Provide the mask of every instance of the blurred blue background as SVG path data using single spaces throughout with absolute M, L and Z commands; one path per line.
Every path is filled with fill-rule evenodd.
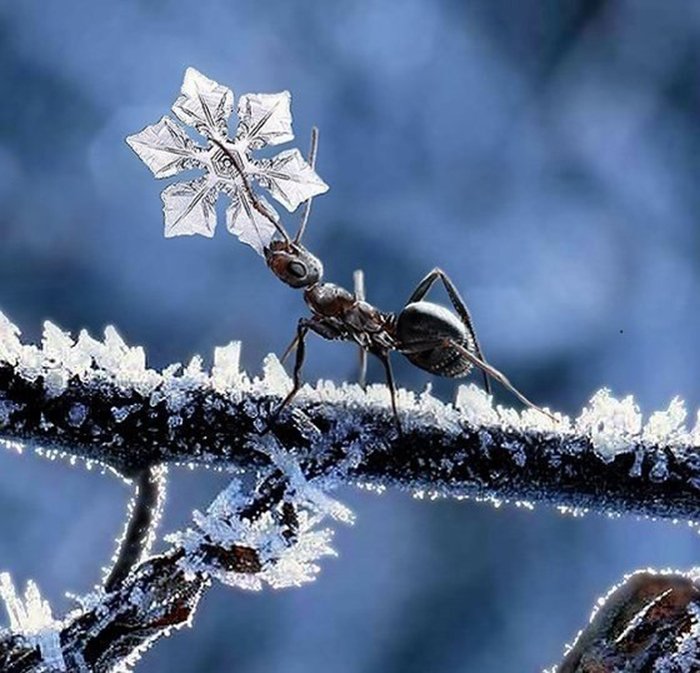
M 303 309 L 302 300 L 267 273 L 257 256 L 220 228 L 215 239 L 163 239 L 158 183 L 122 140 L 167 112 L 189 64 L 240 93 L 292 90 L 297 145 L 306 149 L 312 123 L 322 128 L 318 171 L 333 188 L 316 202 L 306 243 L 325 260 L 329 280 L 350 284 L 353 268 L 365 268 L 370 301 L 397 311 L 420 278 L 436 264 L 445 268 L 463 291 L 473 311 L 486 355 L 536 401 L 573 414 L 604 384 L 620 395 L 634 393 L 645 413 L 663 407 L 677 393 L 695 410 L 700 402 L 699 236 L 700 4 L 678 0 L 533 0 L 298 2 L 126 0 L 109 3 L 25 0 L 0 6 L 0 308 L 34 339 L 46 317 L 72 332 L 115 324 L 128 342 L 146 345 L 152 366 L 164 365 L 241 338 L 247 369 L 257 371 L 266 352 L 282 352 Z M 397 673 L 519 673 L 538 670 L 561 659 L 562 647 L 585 623 L 595 599 L 627 571 L 647 565 L 687 568 L 700 560 L 700 538 L 687 526 L 594 516 L 576 520 L 539 507 L 534 513 L 473 503 L 419 502 L 400 492 L 378 496 L 349 490 L 340 494 L 359 514 L 356 527 L 338 532 L 339 559 L 326 561 L 318 582 L 303 589 L 247 594 L 216 587 L 206 596 L 194 628 L 156 646 L 137 671 Z M 70 605 L 63 592 L 85 592 L 97 581 L 120 529 L 129 490 L 112 478 L 36 458 L 3 453 L 0 458 L 0 566 L 22 583 L 33 577 L 60 612 Z M 220 475 L 174 474 L 164 531 L 184 525 L 192 508 L 206 506 L 225 479 Z M 345 380 L 355 374 L 354 348 L 313 341 L 307 376 Z M 401 385 L 421 389 L 428 378 L 396 361 Z M 435 381 L 437 392 L 449 399 L 453 383 Z

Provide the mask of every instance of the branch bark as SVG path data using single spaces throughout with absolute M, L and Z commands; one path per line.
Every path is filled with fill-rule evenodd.
M 149 559 L 124 580 L 117 590 L 103 596 L 94 606 L 70 619 L 60 633 L 60 643 L 67 671 L 105 673 L 136 660 L 158 638 L 188 623 L 197 607 L 206 583 L 203 577 L 187 577 L 178 564 L 184 552 L 176 550 L 167 554 Z M 0 640 L 0 669 L 5 673 L 47 673 L 46 665 L 38 648 L 31 647 L 19 634 L 6 633 Z
M 113 566 L 104 582 L 105 590 L 110 593 L 125 579 L 133 567 L 148 556 L 154 541 L 165 498 L 166 478 L 166 469 L 161 466 L 153 466 L 141 471 L 134 480 L 135 492 L 129 507 L 126 527 Z
M 558 506 L 693 520 L 700 519 L 700 455 L 694 446 L 679 444 L 664 446 L 638 441 L 609 461 L 603 460 L 589 437 L 579 432 L 490 425 L 476 426 L 464 415 L 434 399 L 407 402 L 408 394 L 401 394 L 404 431 L 399 437 L 394 428 L 387 400 L 380 399 L 377 392 L 362 393 L 357 387 L 332 389 L 322 387 L 299 396 L 288 413 L 284 413 L 273 431 L 283 445 L 308 453 L 308 463 L 346 483 L 363 483 L 437 493 L 446 496 L 464 496 L 545 503 Z M 0 436 L 9 446 L 30 447 L 100 463 L 130 477 L 154 465 L 172 463 L 246 468 L 265 463 L 267 459 L 256 450 L 261 422 L 279 402 L 280 393 L 260 383 L 229 391 L 218 390 L 207 381 L 188 388 L 185 402 L 174 412 L 165 394 L 158 396 L 158 387 L 147 396 L 106 381 L 88 384 L 73 376 L 61 396 L 48 395 L 41 376 L 30 382 L 9 365 L 0 365 L 0 404 L 11 410 L 0 427 Z
M 590 623 L 582 632 L 560 666 L 556 669 L 557 673 L 613 673 L 623 670 L 630 673 L 689 673 L 700 670 L 700 590 L 696 578 L 686 574 L 643 571 L 632 574 L 621 585 L 610 592 L 604 603 L 595 613 Z

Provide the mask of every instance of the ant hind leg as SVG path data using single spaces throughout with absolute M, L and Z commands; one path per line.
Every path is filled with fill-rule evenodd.
M 353 275 L 354 287 L 354 296 L 359 301 L 365 301 L 366 296 L 365 291 L 364 275 L 363 270 L 359 269 L 354 271 Z M 366 388 L 367 360 L 367 352 L 364 348 L 360 347 L 359 348 L 358 384 L 364 389 Z
M 389 387 L 392 409 L 393 413 L 399 435 L 402 435 L 402 428 L 398 412 L 396 398 L 396 386 L 390 359 L 389 354 L 381 354 L 375 353 L 375 354 L 384 366 L 388 389 Z
M 453 347 L 460 351 L 464 356 L 484 373 L 497 381 L 518 398 L 522 402 L 527 406 L 547 416 L 555 422 L 559 422 L 559 419 L 547 411 L 541 408 L 532 402 L 516 388 L 504 374 L 489 364 L 456 341 L 449 339 L 444 343 Z

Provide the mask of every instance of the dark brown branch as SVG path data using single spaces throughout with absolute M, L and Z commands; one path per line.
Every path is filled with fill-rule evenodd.
M 136 565 L 148 555 L 154 539 L 162 508 L 165 495 L 166 469 L 160 466 L 154 466 L 140 471 L 134 480 L 135 493 L 134 498 L 129 507 L 128 523 L 114 564 L 104 583 L 106 592 L 114 591 Z
M 618 671 L 629 673 L 661 672 L 666 673 L 689 673 L 700 670 L 700 630 L 697 625 L 700 614 L 700 590 L 695 580 L 687 575 L 676 573 L 659 574 L 646 571 L 633 574 L 609 595 L 557 670 L 557 673 L 614 673 Z
M 116 591 L 107 594 L 92 608 L 78 615 L 63 628 L 60 634 L 60 640 L 67 671 L 79 671 L 87 670 L 97 673 L 108 673 L 117 665 L 140 655 L 158 638 L 188 623 L 196 608 L 206 583 L 202 577 L 187 578 L 178 564 L 183 552 L 178 550 L 162 556 L 155 557 L 141 564 L 136 571 L 129 575 Z M 28 646 L 20 635 L 6 633 L 0 640 L 0 669 L 5 673 L 38 673 L 44 670 L 39 650 Z
M 362 482 L 436 492 L 449 496 L 473 496 L 547 503 L 561 506 L 687 519 L 700 519 L 700 455 L 695 447 L 636 445 L 636 450 L 618 454 L 610 463 L 602 460 L 586 436 L 544 431 L 472 426 L 464 420 L 450 429 L 430 414 L 406 413 L 404 434 L 397 436 L 387 406 L 352 398 L 329 402 L 320 394 L 300 398 L 274 429 L 283 444 L 309 453 L 309 464 L 323 465 L 322 471 L 348 483 Z M 0 366 L 0 401 L 13 410 L 0 432 L 0 437 L 104 464 L 123 474 L 131 475 L 149 466 L 166 463 L 184 463 L 243 467 L 262 464 L 267 459 L 256 451 L 260 422 L 280 399 L 260 392 L 261 386 L 226 396 L 207 385 L 191 390 L 183 408 L 174 413 L 164 400 L 156 402 L 133 391 L 126 393 L 109 382 L 87 385 L 74 378 L 60 397 L 47 396 L 41 377 L 30 383 L 9 366 Z M 81 423 L 76 426 L 74 408 L 81 408 Z M 128 415 L 115 414 L 115 410 L 129 409 Z

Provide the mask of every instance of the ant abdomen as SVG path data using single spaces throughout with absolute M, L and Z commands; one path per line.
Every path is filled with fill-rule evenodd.
M 474 349 L 473 341 L 464 325 L 455 314 L 443 306 L 426 301 L 418 301 L 407 305 L 399 314 L 396 323 L 396 334 L 398 341 L 398 349 L 414 365 L 429 372 L 443 377 L 456 378 L 465 376 L 472 370 L 472 363 L 466 358 L 461 350 L 448 342 L 453 342 L 470 351 Z

